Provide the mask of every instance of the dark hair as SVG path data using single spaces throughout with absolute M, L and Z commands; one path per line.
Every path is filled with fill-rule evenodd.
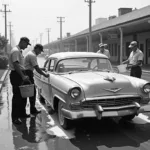
M 21 41 L 25 41 L 29 46 L 30 44 L 31 46 L 30 41 L 27 37 L 21 37 L 20 39 L 20 43 Z
M 34 48 L 35 49 L 41 49 L 39 50 L 43 51 L 43 46 L 40 44 L 36 44 Z

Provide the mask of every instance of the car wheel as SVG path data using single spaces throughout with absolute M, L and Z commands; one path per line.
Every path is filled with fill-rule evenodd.
M 121 118 L 128 121 L 131 121 L 135 116 L 135 114 L 132 115 L 124 116 Z
M 63 116 L 62 111 L 63 106 L 63 102 L 61 101 L 59 101 L 58 106 L 58 119 L 61 126 L 62 127 L 65 129 L 68 129 L 69 128 L 69 124 L 70 120 L 69 120 Z

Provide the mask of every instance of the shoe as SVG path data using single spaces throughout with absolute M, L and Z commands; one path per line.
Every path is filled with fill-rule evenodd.
M 34 115 L 42 112 L 37 110 L 32 112 L 31 110 L 31 114 Z
M 29 114 L 25 114 L 20 116 L 22 118 L 29 118 L 31 116 Z
M 17 124 L 18 125 L 22 124 L 22 121 L 18 118 L 19 119 L 14 119 L 12 120 L 13 124 Z

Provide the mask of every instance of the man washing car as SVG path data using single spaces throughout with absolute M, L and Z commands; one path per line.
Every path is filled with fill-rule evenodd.
M 26 71 L 25 70 L 26 74 L 27 75 L 28 75 L 30 80 L 32 84 L 34 84 L 34 80 L 33 75 L 34 77 L 33 71 L 34 69 L 40 74 L 48 78 L 49 76 L 50 75 L 46 73 L 39 68 L 37 61 L 37 57 L 42 51 L 43 53 L 43 46 L 40 44 L 36 44 L 33 50 L 28 52 L 26 56 L 25 57 L 25 61 L 24 63 Z M 36 90 L 34 87 L 34 95 L 33 97 L 29 97 L 30 105 L 30 113 L 34 115 L 35 114 L 39 113 L 41 112 L 37 110 L 35 106 L 36 98 Z

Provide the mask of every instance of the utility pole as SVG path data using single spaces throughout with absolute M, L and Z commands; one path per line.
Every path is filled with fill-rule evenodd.
M 42 44 L 42 37 L 43 33 L 40 33 L 40 44 Z
M 48 45 L 49 48 L 50 39 L 49 33 L 51 29 L 52 28 L 47 28 L 48 38 Z M 48 54 L 50 55 L 50 50 L 48 47 Z
M 0 12 L 4 12 L 5 16 L 5 38 L 7 41 L 7 12 L 12 12 L 9 10 L 7 11 L 7 5 L 6 4 L 2 4 L 4 5 L 4 11 L 2 10 L 0 10 Z M 7 55 L 7 44 L 5 47 L 5 52 Z
M 11 44 L 12 34 L 12 30 L 11 29 L 12 25 L 10 21 L 9 23 L 8 27 L 9 26 L 10 38 L 10 50 L 11 48 Z
M 66 17 L 56 17 L 60 20 L 56 22 L 59 22 L 60 24 L 60 51 L 63 51 L 62 36 L 62 22 L 66 22 L 61 19 L 64 19 Z
M 96 2 L 92 0 L 86 0 L 84 1 L 89 3 L 89 47 L 88 51 L 91 52 L 89 51 L 93 51 L 92 46 L 92 3 Z
M 48 45 L 50 41 L 49 31 L 50 33 L 51 28 L 47 28 L 46 31 L 47 29 L 48 37 Z
M 35 44 L 35 40 L 32 40 L 32 45 L 34 48 Z
M 66 17 L 56 17 L 60 20 L 56 22 L 60 22 L 60 40 L 62 40 L 62 22 L 66 22 L 61 19 L 64 19 Z

